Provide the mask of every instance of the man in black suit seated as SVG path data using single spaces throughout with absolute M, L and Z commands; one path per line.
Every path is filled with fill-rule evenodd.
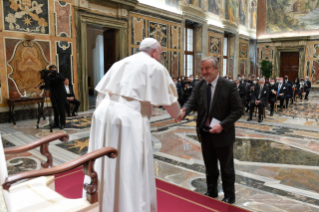
M 64 83 L 66 95 L 65 108 L 67 112 L 69 118 L 70 116 L 70 103 L 74 104 L 75 105 L 72 113 L 72 116 L 76 116 L 76 112 L 77 112 L 80 105 L 80 101 L 78 101 L 75 97 L 74 93 L 73 86 L 69 84 L 69 79 L 65 79 Z
M 305 100 L 308 100 L 308 96 L 311 89 L 311 82 L 309 80 L 309 76 L 306 76 L 305 78 L 304 89 L 305 93 L 306 91 Z
M 241 100 L 238 93 L 236 84 L 219 76 L 219 63 L 217 58 L 209 57 L 201 61 L 201 73 L 204 79 L 196 84 L 189 99 L 183 107 L 177 121 L 181 120 L 193 110 L 198 111 L 196 123 L 196 129 L 198 138 L 201 143 L 201 147 L 206 170 L 207 193 L 205 195 L 215 198 L 218 198 L 218 189 L 217 189 L 219 173 L 218 162 L 219 160 L 224 196 L 223 201 L 231 204 L 235 202 L 235 174 L 233 150 L 233 145 L 235 141 L 235 122 L 243 115 L 243 110 Z M 209 125 L 213 119 L 213 124 Z
M 240 81 L 239 87 L 238 88 L 240 97 L 242 102 L 243 108 L 245 108 L 246 102 L 246 84 L 244 75 L 243 75 Z
M 258 107 L 259 115 L 258 123 L 262 122 L 263 111 L 266 106 L 268 102 L 268 100 L 269 90 L 267 86 L 265 86 L 265 80 L 264 78 L 260 78 L 259 81 L 259 86 L 255 86 L 251 99 L 250 108 L 250 115 L 247 121 L 248 121 L 252 120 L 252 116 L 255 107 Z
M 282 111 L 284 100 L 286 99 L 288 90 L 287 85 L 286 87 L 284 83 L 283 85 L 283 79 L 281 76 L 278 81 L 278 85 L 277 96 L 280 100 L 280 109 L 278 110 Z
M 278 86 L 275 82 L 273 78 L 271 78 L 269 79 L 270 83 L 269 90 L 269 95 L 268 99 L 270 102 L 270 116 L 273 116 L 274 106 L 274 104 L 277 104 L 277 96 Z
M 245 98 L 245 107 L 247 108 L 246 111 L 247 112 L 248 112 L 250 108 L 249 105 L 249 104 L 251 100 L 251 90 L 253 89 L 251 89 L 253 86 L 253 84 L 250 77 L 248 77 L 245 88 L 246 95 Z

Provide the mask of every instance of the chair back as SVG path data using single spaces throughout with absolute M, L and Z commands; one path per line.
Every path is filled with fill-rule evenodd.
M 3 193 L 4 199 L 6 206 L 8 212 L 12 212 L 12 208 L 10 194 L 7 190 L 3 190 L 2 187 L 3 183 L 4 185 L 5 180 L 8 176 L 8 174 L 6 162 L 4 151 L 3 144 L 1 137 L 1 133 L 0 136 L 0 183 L 1 189 Z

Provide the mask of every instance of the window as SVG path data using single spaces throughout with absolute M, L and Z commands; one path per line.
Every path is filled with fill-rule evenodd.
M 225 76 L 227 72 L 228 58 L 228 39 L 227 35 L 225 35 L 223 43 L 223 72 L 222 76 Z
M 184 75 L 188 76 L 193 75 L 194 71 L 194 27 L 192 26 L 187 25 L 185 28 L 185 35 L 184 58 Z

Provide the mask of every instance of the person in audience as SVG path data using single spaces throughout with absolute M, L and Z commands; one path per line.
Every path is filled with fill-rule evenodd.
M 182 95 L 182 86 L 180 82 L 175 78 L 173 78 L 173 81 L 176 87 L 176 88 L 178 95 L 179 99 Z
M 177 93 L 174 83 L 170 77 L 166 68 L 160 63 L 161 59 L 162 48 L 158 41 L 152 38 L 145 38 L 140 45 L 140 52 L 116 62 L 104 76 L 95 88 L 98 93 L 97 100 L 97 107 L 92 118 L 92 124 L 88 149 L 88 153 L 109 146 L 118 149 L 118 155 L 114 160 L 107 157 L 100 158 L 96 160 L 94 165 L 95 173 L 98 177 L 98 195 L 99 211 L 126 212 L 130 211 L 135 212 L 149 212 L 157 211 L 157 206 L 152 144 L 151 140 L 150 121 L 153 106 L 158 105 L 163 105 L 168 113 L 175 119 L 180 115 L 180 109 L 177 99 Z M 86 176 L 85 183 L 90 183 L 90 179 Z
M 78 101 L 75 97 L 73 86 L 69 84 L 69 79 L 66 78 L 64 82 L 65 89 L 66 95 L 65 108 L 67 112 L 68 117 L 70 117 L 70 103 L 74 104 L 74 108 L 72 114 L 72 116 L 76 116 L 76 114 L 80 105 L 80 101 Z
M 295 101 L 297 95 L 300 96 L 299 94 L 300 90 L 300 82 L 298 77 L 296 77 L 292 87 L 293 87 L 294 90 L 293 95 L 293 101 Z
M 244 83 L 242 82 L 246 83 L 247 81 L 245 75 L 243 74 L 240 79 L 240 81 L 239 79 L 240 83 Z
M 276 77 L 275 83 L 278 87 L 279 82 L 278 84 L 280 77 Z
M 298 94 L 299 98 L 302 99 L 302 95 L 304 92 L 304 86 L 305 82 L 303 78 L 300 79 L 300 84 L 299 82 L 300 86 Z
M 243 110 L 240 98 L 237 89 L 236 84 L 225 79 L 219 76 L 219 67 L 217 58 L 211 57 L 201 60 L 201 73 L 204 79 L 200 82 L 196 84 L 194 91 L 189 99 L 182 109 L 177 121 L 183 120 L 185 116 L 194 110 L 198 111 L 196 126 L 197 135 L 201 144 L 206 171 L 207 191 L 205 195 L 215 198 L 218 197 L 218 179 L 219 173 L 218 162 L 219 160 L 224 195 L 223 202 L 233 204 L 235 201 L 235 178 L 233 148 L 233 144 L 235 141 L 235 127 L 234 123 L 242 116 Z M 209 125 L 214 118 L 216 124 Z
M 241 80 L 239 84 L 238 91 L 239 89 L 239 94 L 242 102 L 243 108 L 245 108 L 246 102 L 246 86 L 245 77 L 242 76 Z
M 287 93 L 288 92 L 287 85 L 286 87 L 283 83 L 283 79 L 281 76 L 278 81 L 278 85 L 277 96 L 279 98 L 280 102 L 280 109 L 278 110 L 282 111 L 283 107 L 284 100 L 286 99 Z
M 240 82 L 241 80 L 241 75 L 239 73 L 237 76 L 237 81 Z
M 245 104 L 246 108 L 246 112 L 248 112 L 250 108 L 251 94 L 253 86 L 253 85 L 252 81 L 250 77 L 248 77 L 245 89 L 246 93 L 246 98 L 245 96 L 246 102 Z
M 255 86 L 251 100 L 250 107 L 250 111 L 249 118 L 246 120 L 248 121 L 252 120 L 252 116 L 255 107 L 258 107 L 259 115 L 259 117 L 258 122 L 261 123 L 262 121 L 264 107 L 266 107 L 268 102 L 269 91 L 267 87 L 267 86 L 263 85 L 265 84 L 265 80 L 266 79 L 263 78 L 259 79 L 259 84 L 256 86 Z
M 284 82 L 284 84 L 290 83 L 288 84 L 292 85 L 292 83 L 289 79 L 288 75 L 285 75 Z
M 183 105 L 186 103 L 191 95 L 192 91 L 192 87 L 191 87 L 189 82 L 184 84 L 186 85 L 185 86 L 183 90 L 183 95 L 182 95 L 180 104 Z
M 238 80 L 236 79 L 232 80 L 235 82 L 237 87 L 237 91 L 239 92 L 239 88 L 240 84 Z
M 268 79 L 270 80 L 269 91 L 269 95 L 268 99 L 270 103 L 270 116 L 273 116 L 274 106 L 276 103 L 277 105 L 277 96 L 278 86 L 275 82 L 273 78 Z
M 286 109 L 288 109 L 289 101 L 292 97 L 293 99 L 293 92 L 292 85 L 290 80 L 288 80 L 288 76 L 286 74 L 285 79 L 283 83 L 286 87 L 287 88 L 286 99 Z
M 310 92 L 311 88 L 311 82 L 309 80 L 309 76 L 306 76 L 305 78 L 304 89 L 305 93 L 306 91 L 305 100 L 308 100 L 308 96 Z

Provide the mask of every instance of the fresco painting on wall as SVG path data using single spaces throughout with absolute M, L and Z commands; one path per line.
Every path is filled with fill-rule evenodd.
M 13 53 L 11 57 L 7 63 L 8 70 L 9 92 L 10 99 L 19 98 L 24 94 L 24 90 L 28 94 L 32 96 L 36 96 L 40 94 L 41 90 L 35 88 L 41 81 L 39 71 L 45 69 L 49 62 L 45 55 L 41 46 L 38 42 L 30 41 L 19 41 L 14 48 Z M 12 42 L 10 41 L 14 39 L 6 39 L 6 44 Z M 10 44 L 5 46 L 7 49 Z M 47 45 L 50 44 L 46 41 Z
M 171 52 L 171 71 L 170 69 L 171 74 L 173 77 L 177 77 L 179 75 L 180 63 L 180 52 Z
M 201 53 L 202 51 L 202 26 L 197 26 L 196 28 L 195 26 L 195 30 L 196 36 L 195 34 L 196 44 L 196 53 Z
M 145 20 L 140 18 L 132 17 L 131 22 L 132 37 L 132 41 L 131 41 L 133 45 L 139 45 L 141 41 L 145 38 Z
M 319 44 L 314 44 L 313 51 L 313 58 L 319 58 Z
M 217 15 L 221 14 L 220 13 L 220 9 L 221 5 L 220 4 L 220 0 L 208 0 L 208 11 Z
M 282 32 L 295 31 L 310 30 L 319 29 L 319 21 L 318 23 L 319 15 L 319 2 L 316 0 L 280 0 L 282 1 L 274 0 L 268 0 L 267 3 L 266 28 L 266 33 Z
M 168 47 L 167 42 L 167 30 L 168 32 L 167 25 L 165 24 L 158 23 L 150 21 L 148 22 L 149 30 L 148 28 L 149 34 L 149 36 L 156 39 L 163 47 Z
M 69 42 L 59 41 L 61 42 L 56 42 L 56 49 L 57 65 L 59 73 L 63 74 L 62 75 L 70 80 L 70 83 L 73 83 L 73 65 L 72 60 L 73 62 L 72 44 L 73 43 Z
M 239 57 L 242 58 L 247 58 L 248 54 L 248 44 L 240 42 L 239 49 Z
M 257 4 L 255 0 L 253 0 L 253 2 L 252 0 L 250 4 L 251 8 L 251 13 L 250 28 L 252 29 L 256 29 L 257 17 Z
M 177 9 L 178 8 L 178 4 L 179 0 L 165 0 L 166 5 L 173 7 Z
M 48 2 L 47 0 L 43 1 L 37 0 L 27 0 L 19 1 L 7 0 L 3 0 L 3 10 L 4 26 L 5 30 L 24 32 L 36 33 L 43 34 L 49 34 L 49 25 Z
M 236 22 L 236 17 L 237 1 L 235 0 L 225 0 L 225 18 L 231 23 Z
M 168 68 L 168 64 L 169 56 L 167 51 L 162 51 L 161 58 L 161 64 L 165 67 L 166 67 L 167 70 Z
M 247 5 L 246 0 L 240 0 L 239 3 L 239 23 L 242 25 L 246 25 L 247 17 L 246 18 L 247 12 Z
M 210 36 L 210 39 L 209 52 L 213 54 L 220 54 L 221 50 L 221 39 L 216 37 Z
M 319 61 L 313 61 L 313 66 L 312 75 L 311 79 L 312 83 L 317 83 L 315 84 L 319 83 Z
M 272 46 L 264 46 L 263 48 L 262 46 L 261 53 L 261 58 L 262 60 L 267 59 L 265 60 L 269 59 L 273 59 L 273 51 Z
M 171 44 L 171 48 L 174 49 L 180 49 L 180 41 L 181 33 L 181 29 L 180 27 L 172 26 L 171 27 L 171 32 L 170 30 L 171 36 L 170 42 Z

